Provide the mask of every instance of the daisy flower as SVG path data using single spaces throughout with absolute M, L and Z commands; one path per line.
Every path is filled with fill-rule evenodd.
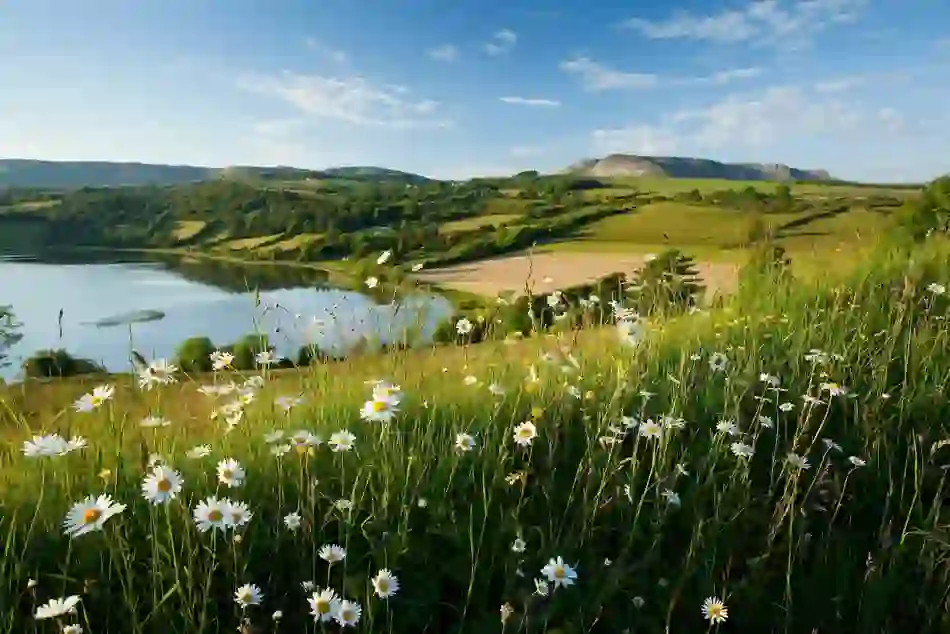
M 353 449 L 356 438 L 355 435 L 347 430 L 341 430 L 331 434 L 328 443 L 332 452 L 345 452 Z
M 456 437 L 454 445 L 457 450 L 461 452 L 468 452 L 473 450 L 475 446 L 475 440 L 472 435 L 465 433 L 458 433 Z
M 553 583 L 557 589 L 557 587 L 573 585 L 577 577 L 576 571 L 570 566 L 563 561 L 562 557 L 558 556 L 549 560 L 548 564 L 541 569 L 541 574 L 545 576 L 549 582 Z
M 319 557 L 332 565 L 332 564 L 340 562 L 344 560 L 346 556 L 346 551 L 340 546 L 335 544 L 323 545 L 318 553 Z
M 346 600 L 340 602 L 336 615 L 333 617 L 341 627 L 354 626 L 359 622 L 362 612 L 361 606 L 357 603 Z
M 63 522 L 64 533 L 73 538 L 88 533 L 101 530 L 108 519 L 126 510 L 126 505 L 115 503 L 109 495 L 101 495 L 97 497 L 90 496 L 74 505 L 68 513 Z
M 263 598 L 263 594 L 260 588 L 254 584 L 246 584 L 236 589 L 234 596 L 235 601 L 243 610 L 252 605 L 260 605 Z
M 398 409 L 397 405 L 390 400 L 375 398 L 365 403 L 360 413 L 361 418 L 368 421 L 387 423 L 391 421 Z
M 456 323 L 456 331 L 461 335 L 467 335 L 471 333 L 474 327 L 472 322 L 466 318 L 460 318 Z
M 527 421 L 522 423 L 514 428 L 513 436 L 515 443 L 523 447 L 530 446 L 535 438 L 537 437 L 537 429 L 533 422 Z
M 315 591 L 308 600 L 310 607 L 310 614 L 314 616 L 315 621 L 323 623 L 328 622 L 336 618 L 340 610 L 341 602 L 339 597 L 334 590 L 328 588 Z
M 218 463 L 216 471 L 218 479 L 221 483 L 229 487 L 240 487 L 246 475 L 244 470 L 239 463 L 235 460 L 228 458 Z
M 725 622 L 728 618 L 728 610 L 723 601 L 717 597 L 707 597 L 702 604 L 702 613 L 705 619 L 712 624 L 719 624 Z
M 114 386 L 108 385 L 101 385 L 94 388 L 93 392 L 84 395 L 74 403 L 74 409 L 78 412 L 89 412 L 99 407 L 114 396 L 115 390 Z
M 291 512 L 284 517 L 283 521 L 287 528 L 291 531 L 295 531 L 299 529 L 302 522 L 302 518 L 298 512 Z
M 372 580 L 373 588 L 379 598 L 387 599 L 398 592 L 400 586 L 397 577 L 391 573 L 390 569 L 381 569 Z
M 186 452 L 186 457 L 193 459 L 198 459 L 210 455 L 211 451 L 211 447 L 208 445 L 197 445 L 191 449 Z
M 37 608 L 34 614 L 35 620 L 43 620 L 53 618 L 60 618 L 69 614 L 74 614 L 76 611 L 76 607 L 80 601 L 79 597 L 75 595 L 71 595 L 67 597 L 52 599 L 45 604 Z
M 164 503 L 174 498 L 181 492 L 183 481 L 179 472 L 165 466 L 159 465 L 154 468 L 151 473 L 146 476 L 141 486 L 143 497 L 154 505 Z
M 199 531 L 203 533 L 215 528 L 223 533 L 230 526 L 230 518 L 226 513 L 229 501 L 226 499 L 219 499 L 213 496 L 210 496 L 203 501 L 197 504 L 193 513 L 194 520 Z

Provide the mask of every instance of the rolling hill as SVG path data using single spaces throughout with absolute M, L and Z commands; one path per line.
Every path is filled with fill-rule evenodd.
M 239 180 L 248 179 L 268 179 L 293 180 L 335 178 L 366 181 L 396 180 L 416 184 L 428 181 L 427 177 L 380 167 L 364 166 L 335 167 L 323 170 L 313 170 L 279 166 L 274 167 L 234 166 L 223 168 L 213 168 L 196 166 L 94 161 L 48 161 L 21 159 L 0 159 L 0 187 L 68 189 L 84 187 L 107 187 L 153 185 L 168 185 L 227 178 Z
M 708 159 L 685 157 L 659 157 L 618 154 L 613 154 L 602 158 L 584 160 L 567 168 L 567 172 L 592 177 L 635 176 L 704 179 L 717 179 L 751 181 L 834 181 L 826 170 L 804 170 L 780 164 L 740 164 L 724 163 Z

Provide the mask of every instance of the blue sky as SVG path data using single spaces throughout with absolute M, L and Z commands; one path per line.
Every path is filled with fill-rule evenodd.
M 6 0 L 0 3 L 0 156 L 60 160 L 115 160 L 222 166 L 235 164 L 286 165 L 315 168 L 349 164 L 374 164 L 450 179 L 527 170 L 556 171 L 580 159 L 615 152 L 706 157 L 726 161 L 770 162 L 825 169 L 842 178 L 882 181 L 930 179 L 950 167 L 950 4 L 943 0 L 798 0 L 639 2 L 594 0 L 164 0 L 157 2 L 119 0 Z

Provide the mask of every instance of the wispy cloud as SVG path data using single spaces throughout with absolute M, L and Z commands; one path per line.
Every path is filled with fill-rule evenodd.
M 560 63 L 560 69 L 565 72 L 580 77 L 585 89 L 594 92 L 607 90 L 622 89 L 651 88 L 658 84 L 659 80 L 658 75 L 647 73 L 621 72 L 600 64 L 587 57 L 577 57 Z
M 539 107 L 557 107 L 561 106 L 561 101 L 542 98 L 528 98 L 516 96 L 499 97 L 499 101 L 509 104 L 530 106 Z
M 343 51 L 330 47 L 313 37 L 307 37 L 304 41 L 306 47 L 312 50 L 318 51 L 335 62 L 340 64 L 345 63 L 348 59 L 348 55 Z
M 577 57 L 560 63 L 561 70 L 579 77 L 585 90 L 596 92 L 610 90 L 654 88 L 661 85 L 686 85 L 703 84 L 724 85 L 735 81 L 757 77 L 763 72 L 757 67 L 740 68 L 720 71 L 707 76 L 689 77 L 674 77 L 664 78 L 652 73 L 626 72 L 616 70 L 586 57 Z
M 640 18 L 633 18 L 620 23 L 621 27 L 635 30 L 651 39 L 690 39 L 721 43 L 753 42 L 758 44 L 805 45 L 813 35 L 834 25 L 854 21 L 868 0 L 799 0 L 792 2 L 781 2 L 777 0 L 756 0 L 739 9 L 724 10 L 711 15 L 702 16 L 684 12 L 677 12 L 664 21 L 652 21 Z
M 335 78 L 318 75 L 304 75 L 285 71 L 277 76 L 248 76 L 239 80 L 238 87 L 247 91 L 269 96 L 292 106 L 303 114 L 313 117 L 336 120 L 359 126 L 374 126 L 400 129 L 426 127 L 448 127 L 452 122 L 436 116 L 439 104 L 431 99 L 411 100 L 393 86 L 377 86 L 362 77 Z
M 597 130 L 591 133 L 592 146 L 599 152 L 630 152 L 643 154 L 694 153 L 736 147 L 763 147 L 789 138 L 810 135 L 830 136 L 856 134 L 865 124 L 877 122 L 893 133 L 901 129 L 903 118 L 890 107 L 871 112 L 857 104 L 833 98 L 821 99 L 821 95 L 795 86 L 771 87 L 755 96 L 734 95 L 703 108 L 677 111 L 663 117 L 656 123 L 635 122 L 623 127 Z
M 501 29 L 494 34 L 489 42 L 485 44 L 485 52 L 493 56 L 501 55 L 508 52 L 514 47 L 517 42 L 517 34 L 509 29 Z
M 459 52 L 456 46 L 447 44 L 436 47 L 426 50 L 427 55 L 432 59 L 444 62 L 450 62 L 455 61 L 458 57 Z

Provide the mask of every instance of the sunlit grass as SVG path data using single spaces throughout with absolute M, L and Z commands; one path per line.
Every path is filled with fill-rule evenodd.
M 3 444 L 0 450 L 0 631 L 55 632 L 65 623 L 81 623 L 87 632 L 315 632 L 337 624 L 315 624 L 302 583 L 310 582 L 362 607 L 357 630 L 396 632 L 541 632 L 704 631 L 717 616 L 734 632 L 943 632 L 948 628 L 946 465 L 950 464 L 948 304 L 936 286 L 950 279 L 943 249 L 880 252 L 852 273 L 836 272 L 806 281 L 751 275 L 725 308 L 649 322 L 638 346 L 624 346 L 611 328 L 532 339 L 368 356 L 296 371 L 260 371 L 262 386 L 213 398 L 197 391 L 201 385 L 243 384 L 252 377 L 230 372 L 190 377 L 144 392 L 130 380 L 115 380 L 116 396 L 91 413 L 77 413 L 71 403 L 96 384 L 78 381 L 12 386 L 0 393 Z M 103 493 L 128 507 L 95 532 L 69 540 L 59 526 L 74 502 Z M 209 495 L 243 501 L 254 515 L 240 528 L 199 534 L 191 513 Z M 183 490 L 166 504 L 149 505 L 140 489 L 153 455 L 182 474 Z M 359 416 L 377 378 L 401 386 L 402 399 L 391 423 L 365 422 Z M 84 436 L 88 446 L 59 457 L 27 458 L 20 448 L 32 435 Z M 38 622 L 32 613 L 51 597 L 80 596 L 77 614 Z M 219 483 L 214 467 L 230 457 L 247 473 L 240 487 Z M 234 594 L 247 583 L 262 590 L 261 605 L 240 606 Z M 356 437 L 352 451 L 330 451 L 330 435 L 346 429 Z M 384 568 L 398 578 L 398 591 L 386 600 L 378 596 Z M 332 543 L 346 549 L 345 559 L 330 565 L 319 552 Z M 229 402 L 243 394 L 242 418 L 228 427 Z M 291 440 L 265 437 L 276 429 L 310 432 Z M 168 427 L 141 427 L 146 414 L 170 420 Z M 524 448 L 516 443 L 515 428 L 530 420 L 522 439 L 536 435 Z M 190 459 L 189 450 L 207 444 L 211 455 Z M 301 398 L 287 413 L 279 397 Z

